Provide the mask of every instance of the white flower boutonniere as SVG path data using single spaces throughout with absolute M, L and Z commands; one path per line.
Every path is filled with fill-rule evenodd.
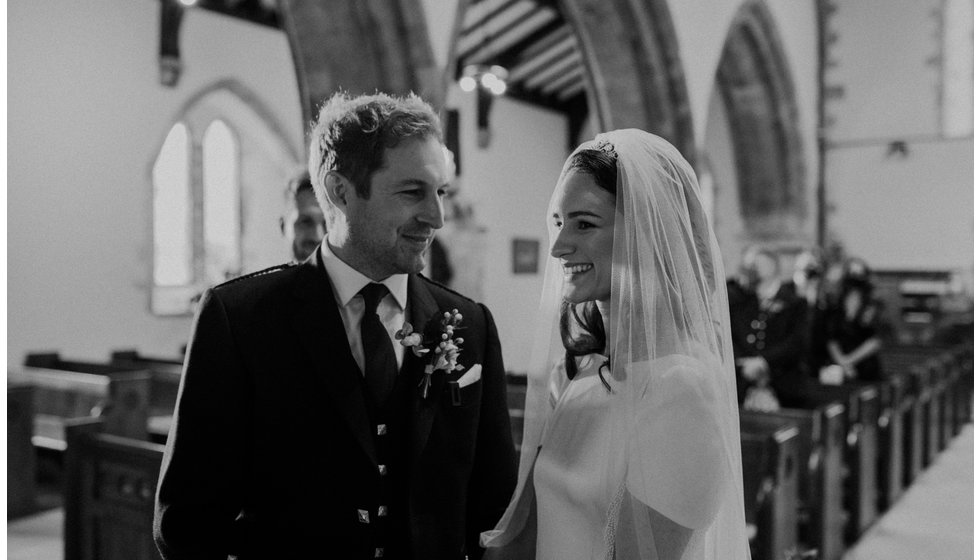
M 464 338 L 456 336 L 456 332 L 464 328 L 460 326 L 463 317 L 456 308 L 434 316 L 429 322 L 429 327 L 425 333 L 414 332 L 412 324 L 406 322 L 402 328 L 395 333 L 395 337 L 405 348 L 410 348 L 415 355 L 419 357 L 429 354 L 429 363 L 426 364 L 423 377 L 419 384 L 423 399 L 427 398 L 432 382 L 432 374 L 440 370 L 447 373 L 464 369 L 457 361 Z

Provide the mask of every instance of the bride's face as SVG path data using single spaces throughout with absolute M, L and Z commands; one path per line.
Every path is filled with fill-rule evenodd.
M 551 249 L 551 255 L 560 261 L 564 274 L 563 299 L 572 303 L 581 303 L 589 300 L 608 302 L 611 295 L 611 282 L 615 211 L 615 196 L 598 186 L 592 176 L 585 173 L 569 173 L 560 185 L 551 221 L 554 239 Z

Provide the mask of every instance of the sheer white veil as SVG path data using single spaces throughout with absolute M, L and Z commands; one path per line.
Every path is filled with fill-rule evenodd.
M 617 452 L 610 453 L 605 470 L 594 474 L 623 492 L 609 509 L 606 537 L 610 552 L 615 546 L 615 559 L 656 558 L 654 538 L 646 512 L 649 507 L 694 532 L 682 556 L 683 560 L 740 560 L 749 558 L 744 516 L 738 412 L 725 277 L 718 245 L 700 199 L 698 182 L 690 165 L 668 141 L 636 128 L 604 133 L 575 149 L 613 150 L 617 157 L 616 218 L 614 233 L 612 285 L 608 334 L 610 399 L 614 420 L 608 436 Z M 495 529 L 482 535 L 489 558 L 523 558 L 534 545 L 534 507 L 532 469 L 552 406 L 549 400 L 549 374 L 564 355 L 558 329 L 563 275 L 557 259 L 548 259 L 535 334 L 535 343 L 528 371 L 528 386 L 518 486 L 510 505 Z M 568 159 L 557 184 L 572 171 Z M 548 211 L 550 217 L 556 201 L 554 195 Z

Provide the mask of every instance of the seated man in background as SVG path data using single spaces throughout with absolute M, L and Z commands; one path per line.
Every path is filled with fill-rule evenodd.
M 806 301 L 796 295 L 793 284 L 781 282 L 779 262 L 775 254 L 765 249 L 752 248 L 745 255 L 740 273 L 742 281 L 729 281 L 729 300 L 739 399 L 749 408 L 775 408 L 779 406 L 800 406 L 804 402 L 807 379 L 803 365 L 806 348 Z M 761 391 L 768 396 L 764 399 L 758 398 Z
M 308 170 L 304 170 L 293 177 L 289 182 L 285 195 L 286 202 L 283 213 L 280 219 L 280 229 L 285 241 L 289 246 L 291 258 L 296 262 L 303 262 L 317 248 L 326 232 L 326 224 L 324 214 L 317 201 L 315 195 Z
M 804 357 L 807 376 L 814 379 L 825 360 L 827 351 L 826 332 L 827 315 L 830 307 L 826 294 L 823 277 L 825 269 L 824 262 L 818 249 L 808 249 L 800 252 L 795 261 L 792 282 L 797 296 L 805 300 L 806 318 L 806 352 Z

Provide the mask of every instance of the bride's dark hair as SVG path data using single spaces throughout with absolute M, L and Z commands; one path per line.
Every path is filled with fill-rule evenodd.
M 600 312 L 595 301 L 573 304 L 563 300 L 561 307 L 559 326 L 562 343 L 565 348 L 565 371 L 569 379 L 574 378 L 578 371 L 576 357 L 606 351 L 607 337 Z M 572 155 L 568 168 L 568 173 L 584 173 L 592 177 L 598 186 L 615 197 L 617 180 L 617 154 L 609 143 L 603 142 L 591 148 L 581 150 Z M 610 368 L 610 362 L 608 358 L 599 369 L 600 380 L 608 391 L 612 389 L 602 373 L 602 367 Z

